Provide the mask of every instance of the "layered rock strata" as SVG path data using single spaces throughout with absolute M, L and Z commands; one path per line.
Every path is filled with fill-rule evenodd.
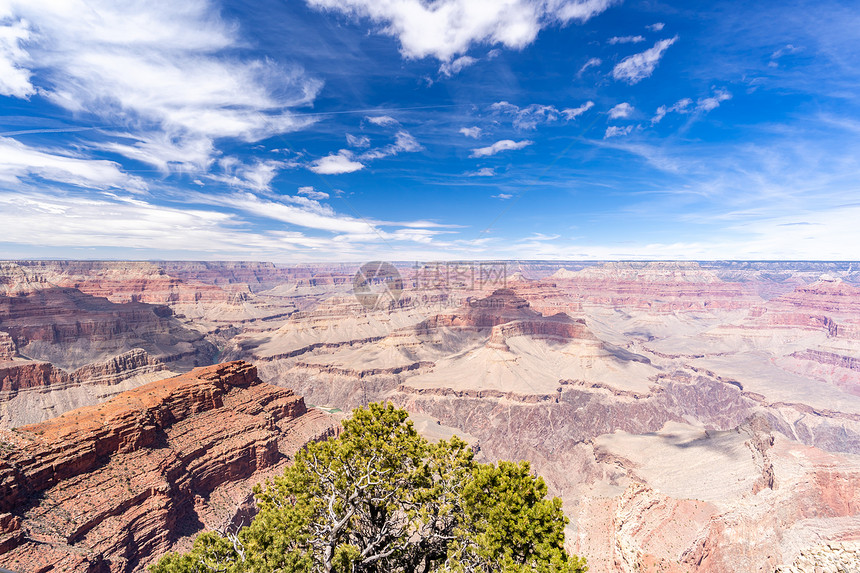
M 15 571 L 136 572 L 168 550 L 187 545 L 189 537 L 204 528 L 230 527 L 237 515 L 248 516 L 251 485 L 282 470 L 292 454 L 309 441 L 331 434 L 335 429 L 325 413 L 307 409 L 302 398 L 288 390 L 262 383 L 254 366 L 240 361 L 196 369 L 188 374 L 147 384 L 119 395 L 100 405 L 81 408 L 42 423 L 0 432 L 0 446 L 4 453 L 0 466 L 0 564 Z

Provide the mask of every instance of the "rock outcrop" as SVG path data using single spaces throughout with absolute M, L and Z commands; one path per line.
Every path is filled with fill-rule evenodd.
M 17 346 L 13 338 L 7 333 L 3 331 L 0 331 L 0 362 L 15 359 L 18 355 Z
M 319 439 L 335 431 L 330 420 L 319 411 L 307 409 L 302 398 L 288 390 L 260 382 L 255 367 L 240 361 L 196 369 L 188 374 L 147 384 L 123 393 L 102 404 L 75 410 L 42 423 L 0 432 L 0 560 L 3 565 L 16 571 L 135 572 L 205 527 L 227 527 L 238 514 L 247 515 L 251 485 L 282 470 L 292 454 L 310 440 Z
M 20 360 L 0 361 L 0 402 L 11 399 L 21 391 L 37 390 L 42 391 L 60 390 L 74 385 L 91 384 L 114 385 L 134 376 L 167 370 L 167 366 L 162 362 L 149 356 L 143 349 L 137 348 L 111 358 L 105 362 L 89 364 L 69 373 L 47 362 Z

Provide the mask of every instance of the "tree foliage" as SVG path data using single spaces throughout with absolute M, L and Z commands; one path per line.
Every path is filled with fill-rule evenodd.
M 546 499 L 547 487 L 541 478 L 532 476 L 528 462 L 488 465 L 475 463 L 470 447 L 457 437 L 433 445 L 417 434 L 403 409 L 372 403 L 366 408 L 357 408 L 339 436 L 320 443 L 312 443 L 296 455 L 295 463 L 281 476 L 254 489 L 259 512 L 250 525 L 235 533 L 201 533 L 188 554 L 168 554 L 149 570 L 153 573 L 259 573 L 280 572 L 393 573 L 460 572 L 465 573 L 586 572 L 585 561 L 564 551 L 564 527 L 567 523 L 558 498 Z

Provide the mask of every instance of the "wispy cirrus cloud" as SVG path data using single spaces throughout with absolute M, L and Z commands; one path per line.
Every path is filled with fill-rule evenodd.
M 732 94 L 724 90 L 717 90 L 717 92 L 712 96 L 705 98 L 700 98 L 697 102 L 697 110 L 706 112 L 718 108 L 722 102 L 732 99 Z
M 594 107 L 594 101 L 588 101 L 583 104 L 575 108 L 568 108 L 561 110 L 561 112 L 567 120 L 571 120 L 575 119 L 587 111 Z
M 609 126 L 606 130 L 604 135 L 604 139 L 606 139 L 614 137 L 625 136 L 630 134 L 635 127 L 631 125 L 622 127 L 618 126 Z
M 469 157 L 478 158 L 491 156 L 503 151 L 518 150 L 533 144 L 534 142 L 530 140 L 515 141 L 506 139 L 498 141 L 489 146 L 480 148 L 473 149 Z
M 786 45 L 773 52 L 770 57 L 770 60 L 768 64 L 771 67 L 779 67 L 779 61 L 783 56 L 795 54 L 804 50 L 800 47 L 797 47 L 792 44 L 786 44 Z
M 697 99 L 695 106 L 692 99 L 688 98 L 683 98 L 671 106 L 659 106 L 651 120 L 652 125 L 659 123 L 669 113 L 689 114 L 695 112 L 706 113 L 719 107 L 721 103 L 731 99 L 732 95 L 728 91 L 720 89 L 715 91 L 712 96 Z
M 408 132 L 404 130 L 400 130 L 395 135 L 395 142 L 391 144 L 375 149 L 370 150 L 360 155 L 357 159 L 364 161 L 378 159 L 396 155 L 402 152 L 416 152 L 423 149 L 416 139 Z
M 559 115 L 558 109 L 550 105 L 531 104 L 525 107 L 521 108 L 506 101 L 500 101 L 491 105 L 489 109 L 495 113 L 512 117 L 512 124 L 514 128 L 522 130 L 534 130 L 541 123 L 548 123 L 557 120 Z
M 462 56 L 450 62 L 443 62 L 439 69 L 439 73 L 447 77 L 450 77 L 457 74 L 464 69 L 474 64 L 478 61 L 477 59 L 469 56 Z
M 0 182 L 15 184 L 23 183 L 33 178 L 59 182 L 71 185 L 96 189 L 121 189 L 139 192 L 147 189 L 146 183 L 139 177 L 130 175 L 122 171 L 121 166 L 113 161 L 90 159 L 55 150 L 38 148 L 26 145 L 12 138 L 0 137 Z
M 492 177 L 496 175 L 494 168 L 486 167 L 465 174 L 469 177 Z
M 639 34 L 635 36 L 615 36 L 608 39 L 607 43 L 611 45 L 633 43 L 637 43 L 644 42 L 645 38 Z
M 294 115 L 289 109 L 312 101 L 323 84 L 296 66 L 288 66 L 266 59 L 236 57 L 232 51 L 240 42 L 235 26 L 221 18 L 217 6 L 206 0 L 191 0 L 180 4 L 164 1 L 133 5 L 102 0 L 54 2 L 47 0 L 7 0 L 0 9 L 14 25 L 0 34 L 0 67 L 4 67 L 4 90 L 19 97 L 37 92 L 55 104 L 74 113 L 89 114 L 116 128 L 126 141 L 108 142 L 103 147 L 165 170 L 176 164 L 171 149 L 192 147 L 211 151 L 193 156 L 194 167 L 206 170 L 216 149 L 215 141 L 223 137 L 253 142 L 275 134 L 299 130 L 311 124 L 315 119 Z M 15 32 L 11 43 L 8 30 Z M 25 75 L 32 84 L 22 83 Z M 26 52 L 20 46 L 26 39 Z
M 400 123 L 394 118 L 390 116 L 386 115 L 380 116 L 366 116 L 365 119 L 368 122 L 375 125 L 385 127 L 396 126 Z
M 355 136 L 351 134 L 347 133 L 346 136 L 347 144 L 352 147 L 359 148 L 368 148 L 371 144 L 371 139 L 367 136 Z
M 590 68 L 595 67 L 599 67 L 602 63 L 602 59 L 595 57 L 593 57 L 586 61 L 586 62 L 579 70 L 576 77 L 581 77 L 585 71 L 586 71 Z
M 635 84 L 652 75 L 656 67 L 666 50 L 678 40 L 678 36 L 658 41 L 653 47 L 643 52 L 626 57 L 613 68 L 612 75 L 614 79 L 631 84 Z
M 250 164 L 244 163 L 234 157 L 227 156 L 219 160 L 218 165 L 222 168 L 222 173 L 213 173 L 208 176 L 210 179 L 222 182 L 234 187 L 239 187 L 259 191 L 269 190 L 278 170 L 286 165 L 281 161 L 269 160 L 257 160 Z
M 298 193 L 307 197 L 310 199 L 318 201 L 325 200 L 329 199 L 329 194 L 325 192 L 318 191 L 312 186 L 304 186 L 298 188 Z

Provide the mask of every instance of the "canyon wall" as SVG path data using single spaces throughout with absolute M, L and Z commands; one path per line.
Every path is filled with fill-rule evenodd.
M 138 571 L 168 550 L 188 546 L 190 537 L 201 530 L 237 526 L 234 517 L 248 514 L 252 485 L 281 472 L 293 453 L 309 441 L 333 434 L 334 426 L 326 415 L 306 407 L 302 398 L 288 390 L 260 382 L 255 367 L 240 361 L 196 369 L 181 376 L 149 383 L 116 396 L 99 405 L 77 409 L 42 423 L 0 431 L 0 447 L 4 453 L 0 468 L 0 564 L 17 571 Z

